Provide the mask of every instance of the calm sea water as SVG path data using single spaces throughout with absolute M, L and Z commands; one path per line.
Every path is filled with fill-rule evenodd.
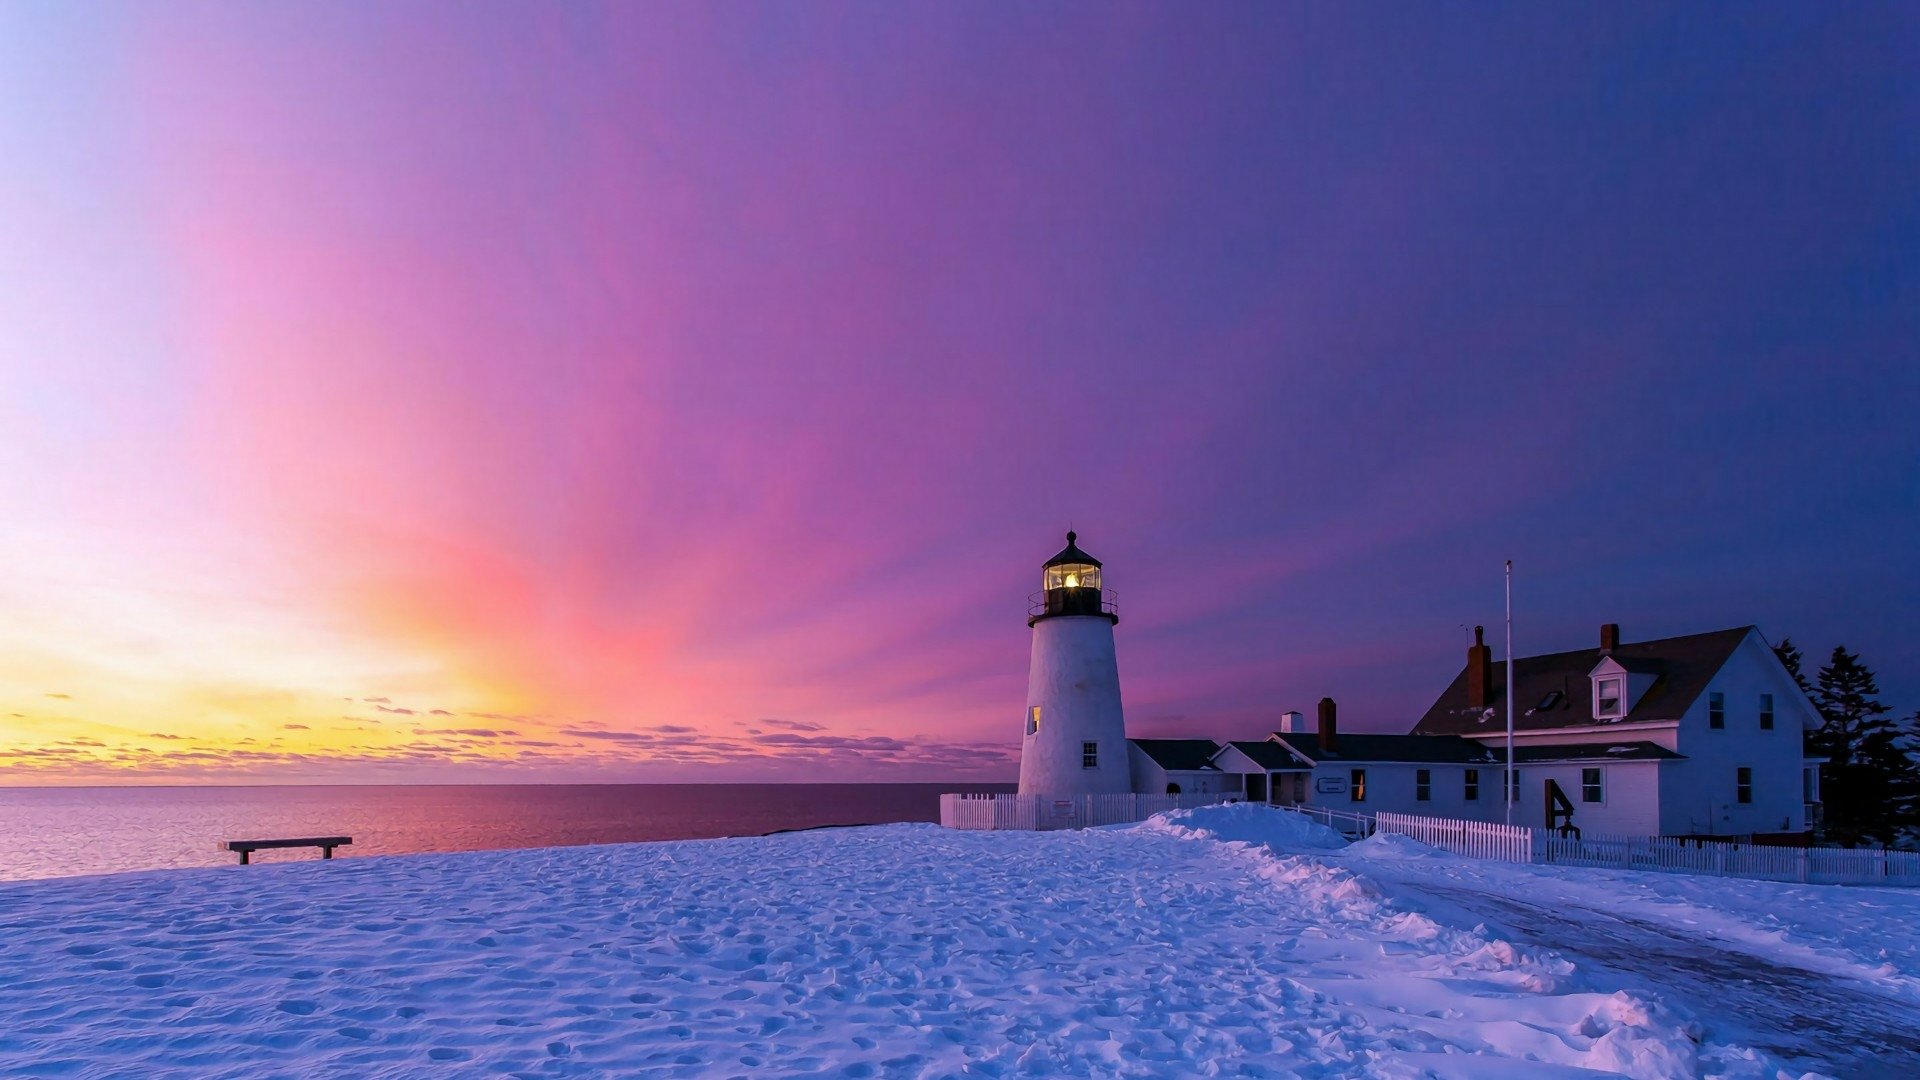
M 785 829 L 938 820 L 938 793 L 949 791 L 1013 791 L 1014 784 L 925 784 L 213 787 L 0 789 L 0 880 L 233 864 L 237 857 L 218 849 L 223 840 L 330 835 L 351 835 L 355 843 L 335 857 L 758 835 Z M 316 849 L 256 853 L 255 861 L 318 858 Z

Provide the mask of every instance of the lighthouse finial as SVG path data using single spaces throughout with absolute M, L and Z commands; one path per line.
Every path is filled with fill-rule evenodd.
M 1075 544 L 1078 535 L 1070 528 L 1066 535 L 1069 546 L 1071 546 Z

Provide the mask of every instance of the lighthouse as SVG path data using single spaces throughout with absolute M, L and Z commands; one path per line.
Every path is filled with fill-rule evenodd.
M 1118 620 L 1110 594 L 1103 588 L 1100 562 L 1077 547 L 1075 532 L 1066 533 L 1067 547 L 1043 565 L 1043 587 L 1030 606 L 1032 646 L 1019 786 L 1021 795 L 1065 795 L 1127 793 L 1132 790 L 1115 651 L 1114 628 Z

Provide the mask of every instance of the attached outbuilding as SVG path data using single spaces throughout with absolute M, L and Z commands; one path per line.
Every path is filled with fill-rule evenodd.
M 1220 746 L 1210 739 L 1129 739 L 1129 757 L 1134 793 L 1146 794 L 1229 794 L 1242 792 L 1241 776 L 1220 770 L 1212 761 Z

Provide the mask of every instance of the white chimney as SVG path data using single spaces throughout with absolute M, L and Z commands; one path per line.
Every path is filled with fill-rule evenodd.
M 1285 734 L 1303 734 L 1309 731 L 1302 713 L 1297 711 L 1286 711 L 1281 718 L 1279 732 Z

